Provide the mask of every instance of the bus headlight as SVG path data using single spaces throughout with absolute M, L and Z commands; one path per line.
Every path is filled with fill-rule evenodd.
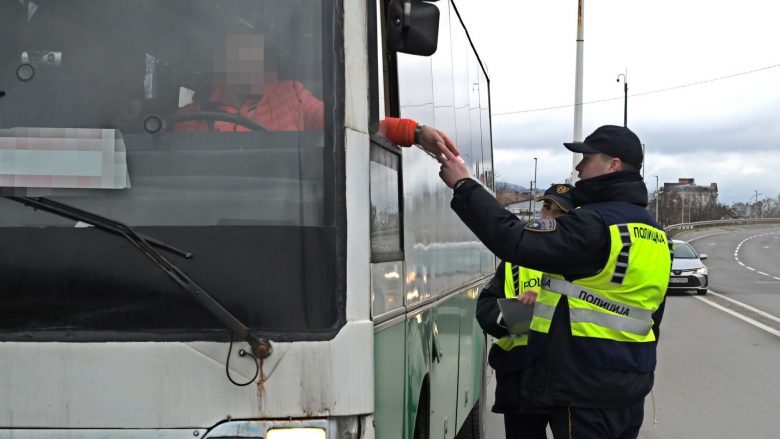
M 317 428 L 275 428 L 268 431 L 265 439 L 327 439 L 327 435 L 324 429 Z

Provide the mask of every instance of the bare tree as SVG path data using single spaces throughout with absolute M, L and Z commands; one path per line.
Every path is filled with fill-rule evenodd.
M 767 197 L 760 202 L 761 208 L 761 216 L 764 217 L 775 218 L 780 217 L 780 194 L 778 197 L 774 198 Z
M 651 195 L 648 207 L 653 215 L 655 215 L 656 203 L 656 197 L 658 201 L 658 218 L 660 223 L 664 225 L 734 218 L 737 216 L 731 208 L 719 202 L 713 197 L 705 200 L 699 197 L 687 197 L 683 200 L 681 193 L 675 192 L 666 192 L 660 191 Z

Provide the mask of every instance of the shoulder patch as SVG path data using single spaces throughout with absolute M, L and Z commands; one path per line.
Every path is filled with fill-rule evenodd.
M 546 219 L 544 220 L 534 220 L 527 223 L 524 227 L 525 231 L 526 230 L 537 232 L 551 232 L 555 231 L 557 227 L 557 223 L 555 219 Z

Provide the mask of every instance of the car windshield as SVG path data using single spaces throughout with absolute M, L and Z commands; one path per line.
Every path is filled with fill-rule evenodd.
M 697 259 L 698 257 L 693 249 L 689 244 L 685 243 L 674 243 L 674 259 Z
M 172 260 L 250 327 L 263 330 L 307 332 L 332 331 L 340 317 L 336 291 L 335 164 L 333 139 L 336 98 L 327 83 L 333 75 L 333 19 L 335 2 L 318 0 L 15 0 L 0 3 L 0 158 L 0 195 L 47 198 L 125 223 L 142 233 L 194 254 L 193 260 Z M 125 241 L 76 222 L 0 198 L 0 300 L 0 334 L 66 331 L 172 333 L 223 331 L 222 326 Z

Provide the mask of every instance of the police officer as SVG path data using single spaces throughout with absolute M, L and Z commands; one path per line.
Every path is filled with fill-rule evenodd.
M 544 272 L 541 291 L 535 306 L 528 347 L 529 371 L 523 377 L 523 394 L 531 400 L 550 407 L 550 426 L 555 438 L 637 438 L 643 419 L 644 398 L 652 389 L 656 359 L 656 341 L 670 269 L 671 259 L 667 238 L 647 211 L 647 190 L 639 173 L 643 157 L 640 139 L 629 128 L 603 125 L 581 142 L 563 144 L 570 150 L 584 154 L 576 168 L 581 179 L 572 192 L 573 204 L 578 207 L 562 217 L 523 224 L 475 181 L 468 178 L 468 170 L 447 150 L 442 154 L 440 177 L 455 191 L 451 206 L 461 219 L 494 254 L 503 260 Z
M 521 392 L 522 373 L 527 369 L 527 354 L 528 334 L 509 334 L 496 300 L 502 298 L 516 298 L 520 301 L 529 305 L 533 305 L 539 292 L 542 276 L 541 272 L 506 262 L 500 264 L 494 277 L 478 298 L 476 317 L 483 330 L 497 339 L 489 351 L 488 361 L 496 374 L 495 403 L 491 411 L 504 414 L 505 435 L 507 439 L 545 439 L 549 415 L 546 409 L 531 404 L 522 397 Z M 570 190 L 574 187 L 564 184 L 553 184 L 539 200 L 544 202 L 540 215 L 540 219 L 556 218 L 572 209 Z

